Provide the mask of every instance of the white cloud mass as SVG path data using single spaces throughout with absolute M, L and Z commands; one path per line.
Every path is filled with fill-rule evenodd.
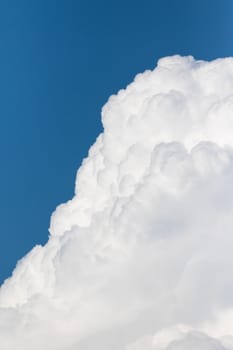
M 90 149 L 89 154 L 78 171 L 74 198 L 65 204 L 60 205 L 52 215 L 49 242 L 43 247 L 38 245 L 18 263 L 11 278 L 5 281 L 0 290 L 0 347 L 4 350 L 227 350 L 233 350 L 233 58 L 218 59 L 211 62 L 197 61 L 190 57 L 173 56 L 161 59 L 155 69 L 136 76 L 134 82 L 109 100 L 102 110 L 104 131 Z

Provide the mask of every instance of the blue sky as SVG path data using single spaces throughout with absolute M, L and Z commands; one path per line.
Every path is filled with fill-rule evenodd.
M 57 205 L 72 197 L 76 170 L 101 129 L 100 116 L 100 109 L 110 95 L 129 83 L 137 73 L 154 67 L 158 58 L 178 53 L 184 55 L 191 54 L 200 59 L 209 59 L 233 55 L 233 2 L 229 0 L 186 0 L 102 1 L 72 0 L 62 1 L 56 0 L 13 1 L 2 0 L 0 4 L 0 74 L 1 170 L 0 174 L 1 196 L 0 271 L 0 281 L 9 276 L 17 260 L 38 243 L 43 244 L 47 241 L 50 215 Z

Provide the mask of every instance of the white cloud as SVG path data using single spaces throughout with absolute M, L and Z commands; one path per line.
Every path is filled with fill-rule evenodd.
M 193 330 L 179 325 L 173 328 L 169 329 L 162 330 L 155 335 L 156 336 L 146 337 L 134 344 L 129 346 L 127 350 L 166 350 L 188 350 L 221 350 L 232 349 L 233 344 L 232 340 L 224 338 L 220 340 L 210 337 L 202 332 Z
M 110 350 L 194 350 L 233 350 L 233 280 L 232 275 L 233 257 L 232 253 L 233 239 L 232 222 L 233 202 L 233 58 L 219 59 L 212 62 L 196 61 L 191 57 L 172 56 L 160 60 L 155 70 L 139 74 L 128 87 L 109 99 L 102 111 L 104 130 L 90 150 L 77 174 L 76 193 L 72 200 L 58 207 L 52 216 L 50 228 L 51 236 L 45 247 L 37 246 L 19 262 L 11 278 L 5 282 L 0 291 L 0 345 L 5 350 L 35 350 L 43 348 L 51 350 L 88 350 L 93 349 Z

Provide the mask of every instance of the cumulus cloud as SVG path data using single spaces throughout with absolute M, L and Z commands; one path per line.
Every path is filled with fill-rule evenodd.
M 5 350 L 35 350 L 43 348 L 53 350 L 188 350 L 233 350 L 233 344 L 233 233 L 232 229 L 233 193 L 233 58 L 218 59 L 211 62 L 197 61 L 190 57 L 173 56 L 161 59 L 154 70 L 137 75 L 133 83 L 110 98 L 102 110 L 103 132 L 98 138 L 78 171 L 74 198 L 56 209 L 51 218 L 49 242 L 43 247 L 37 246 L 17 264 L 11 278 L 5 281 L 0 290 L 0 345 Z

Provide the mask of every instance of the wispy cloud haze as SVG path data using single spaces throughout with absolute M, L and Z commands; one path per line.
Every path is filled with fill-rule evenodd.
M 161 59 L 155 69 L 136 76 L 134 82 L 109 100 L 102 110 L 102 119 L 104 131 L 90 149 L 89 154 L 78 171 L 74 198 L 65 204 L 60 205 L 52 215 L 49 242 L 43 247 L 37 246 L 19 262 L 11 278 L 5 281 L 0 291 L 0 343 L 3 350 L 37 350 L 41 349 L 58 350 L 197 350 L 233 350 L 233 253 L 233 233 L 232 224 L 233 200 L 233 58 L 220 59 L 210 62 L 196 61 L 191 57 L 172 56 Z

